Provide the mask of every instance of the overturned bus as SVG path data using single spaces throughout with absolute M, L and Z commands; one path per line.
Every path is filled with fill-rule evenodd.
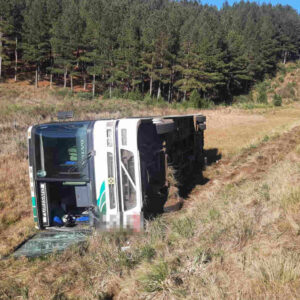
M 174 168 L 178 182 L 195 171 L 195 167 L 201 168 L 203 161 L 203 133 L 206 127 L 206 118 L 202 115 L 186 115 L 178 116 L 131 118 L 112 120 L 78 121 L 51 123 L 38 125 L 30 127 L 28 131 L 29 159 L 29 170 L 34 221 L 39 229 L 55 229 L 71 227 L 97 226 L 105 230 L 111 228 L 131 228 L 137 232 L 142 228 L 144 220 L 162 212 L 168 196 L 169 183 L 167 179 L 168 167 Z

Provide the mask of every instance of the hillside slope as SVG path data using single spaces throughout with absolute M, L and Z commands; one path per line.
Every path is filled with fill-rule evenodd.
M 17 259 L 9 258 L 0 261 L 0 299 L 14 299 L 18 297 L 34 299 L 161 299 L 197 299 L 201 298 L 216 299 L 222 298 L 263 299 L 268 298 L 289 299 L 298 298 L 300 291 L 300 217 L 299 212 L 300 200 L 299 177 L 300 163 L 300 107 L 297 101 L 282 107 L 247 110 L 236 108 L 224 108 L 202 111 L 208 118 L 205 136 L 206 149 L 210 165 L 203 174 L 205 179 L 198 183 L 185 201 L 183 210 L 164 215 L 149 223 L 145 233 L 131 236 L 128 232 L 96 233 L 87 244 L 70 249 L 61 254 L 54 254 L 45 258 L 29 259 Z M 57 109 L 74 107 L 78 118 L 92 118 L 106 116 L 147 114 L 151 115 L 200 112 L 193 109 L 177 111 L 168 106 L 161 108 L 147 106 L 141 103 L 115 100 L 90 102 L 50 93 L 45 89 L 33 92 L 30 87 L 6 85 L 0 86 L 1 106 L 0 136 L 2 143 L 0 154 L 1 163 L 0 168 L 0 255 L 10 254 L 16 245 L 34 233 L 31 211 L 26 155 L 26 128 L 33 123 L 49 121 L 53 118 Z M 131 246 L 127 251 L 122 251 L 122 246 Z M 114 112 L 119 105 L 122 111 Z

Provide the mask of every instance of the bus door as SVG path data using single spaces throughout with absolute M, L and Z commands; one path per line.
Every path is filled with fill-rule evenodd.
M 139 119 L 120 119 L 117 127 L 118 147 L 118 159 L 119 183 L 119 197 L 121 201 L 121 205 L 123 220 L 123 227 L 132 229 L 135 231 L 140 231 L 143 226 L 142 199 L 140 168 L 140 162 L 137 141 L 137 134 L 140 121 Z
M 117 175 L 116 154 L 116 138 L 115 134 L 116 128 L 116 121 L 107 122 L 106 132 L 107 146 L 106 161 L 107 159 L 107 178 L 106 176 L 107 195 L 108 199 L 107 204 L 107 220 L 109 228 L 120 228 L 120 204 L 118 200 L 117 193 L 117 178 L 116 173 Z
M 120 207 L 117 195 L 117 181 L 116 150 L 115 131 L 116 121 L 96 121 L 94 128 L 94 146 L 96 154 L 95 157 L 95 173 L 97 197 L 97 205 L 100 215 L 101 223 L 100 227 L 103 227 L 103 229 L 116 228 L 120 227 Z

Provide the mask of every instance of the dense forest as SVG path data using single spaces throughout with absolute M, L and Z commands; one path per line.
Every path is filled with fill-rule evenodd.
M 201 97 L 215 101 L 231 101 L 233 95 L 245 93 L 257 82 L 275 74 L 278 62 L 299 59 L 300 51 L 300 15 L 289 6 L 272 5 L 241 2 L 232 6 L 225 3 L 221 9 L 194 1 L 150 0 L 0 0 L 0 76 L 2 81 L 11 78 L 18 80 L 30 77 L 37 87 L 39 80 L 44 80 L 73 89 L 74 85 L 82 85 L 83 89 L 91 88 L 92 93 L 107 93 L 110 97 L 115 90 L 125 93 L 138 93 L 164 99 L 169 102 L 187 100 L 192 91 L 197 91 Z

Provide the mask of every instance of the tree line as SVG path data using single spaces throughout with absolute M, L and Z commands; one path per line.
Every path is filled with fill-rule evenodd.
M 91 85 L 93 94 L 106 92 L 111 97 L 114 90 L 118 89 L 122 92 L 134 92 L 158 98 L 162 98 L 169 102 L 187 100 L 192 91 L 197 91 L 202 98 L 216 101 L 231 101 L 234 95 L 247 92 L 254 83 L 275 74 L 278 62 L 298 59 L 300 54 L 300 16 L 293 8 L 287 6 L 241 2 L 232 6 L 226 2 L 220 10 L 213 6 L 203 5 L 197 1 L 149 0 L 0 0 L 0 76 L 2 80 L 13 77 L 17 80 L 31 75 L 37 87 L 40 79 L 45 79 L 73 89 L 74 85 L 82 84 L 83 89 L 87 90 L 87 84 Z

